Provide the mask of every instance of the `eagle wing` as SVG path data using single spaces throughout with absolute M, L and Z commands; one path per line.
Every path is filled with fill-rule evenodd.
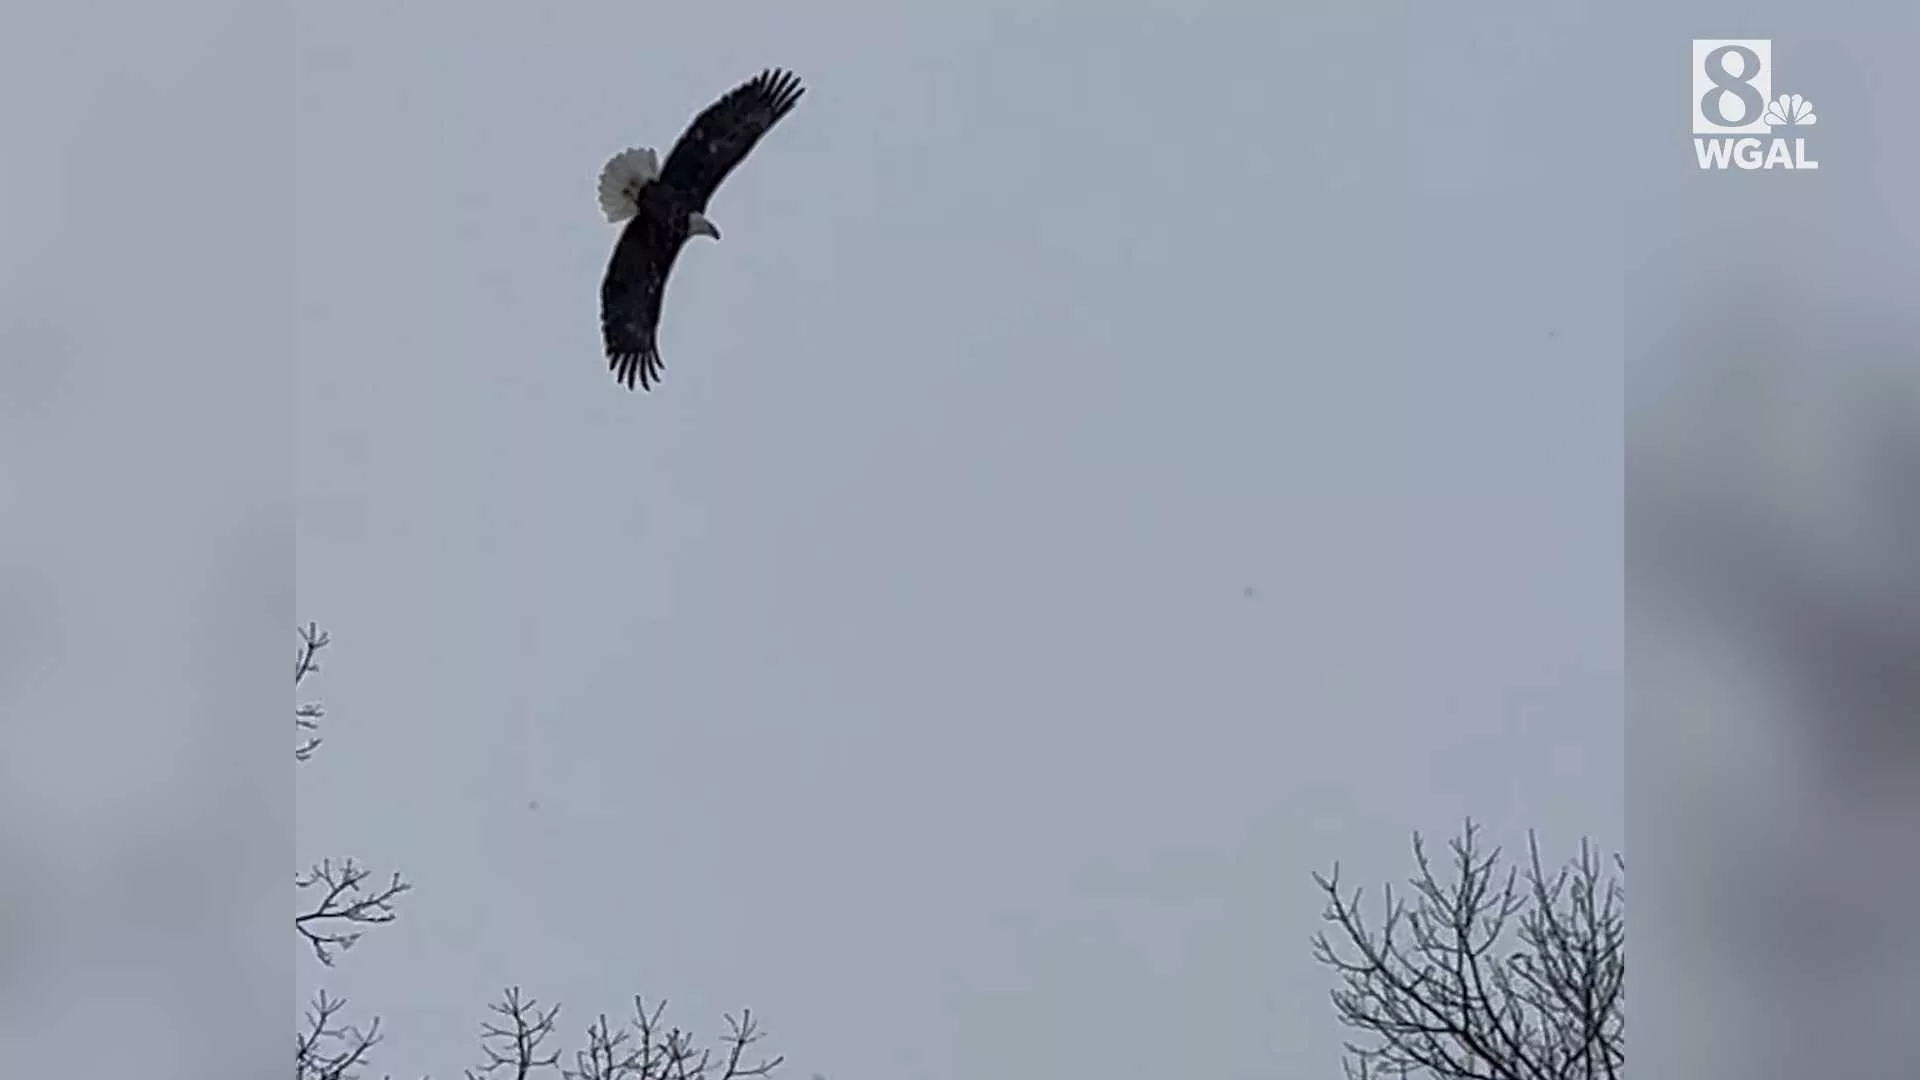
M 661 172 L 662 185 L 684 193 L 690 201 L 689 209 L 704 211 L 714 191 L 760 140 L 798 101 L 805 91 L 796 75 L 780 69 L 769 69 L 727 93 L 695 118 L 669 153 Z
M 617 381 L 633 389 L 636 376 L 643 391 L 660 382 L 664 366 L 658 351 L 656 336 L 667 278 L 686 237 L 671 237 L 651 214 L 640 213 L 628 222 L 615 246 L 601 290 L 601 317 L 606 354 Z

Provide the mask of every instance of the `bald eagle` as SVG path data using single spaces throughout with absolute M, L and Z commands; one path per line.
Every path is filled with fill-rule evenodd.
M 720 231 L 704 214 L 715 190 L 766 133 L 795 106 L 804 91 L 796 75 L 772 68 L 733 89 L 694 118 L 661 164 L 653 148 L 630 148 L 609 159 L 599 178 L 599 201 L 609 223 L 627 222 L 614 248 L 601 291 L 601 316 L 606 355 L 617 381 L 632 389 L 637 377 L 643 390 L 660 381 L 663 366 L 656 339 L 666 281 L 678 255 L 692 235 L 720 239 Z

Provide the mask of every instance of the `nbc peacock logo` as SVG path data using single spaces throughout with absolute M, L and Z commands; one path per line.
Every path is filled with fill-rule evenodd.
M 1807 133 L 1819 120 L 1811 100 L 1797 93 L 1773 94 L 1771 39 L 1694 39 L 1693 44 L 1693 131 L 1697 162 L 1702 170 L 1817 170 L 1820 164 L 1807 154 Z
M 1764 114 L 1764 121 L 1771 128 L 1794 126 L 1811 126 L 1817 122 L 1817 115 L 1813 110 L 1812 103 L 1799 94 L 1784 94 L 1768 104 Z

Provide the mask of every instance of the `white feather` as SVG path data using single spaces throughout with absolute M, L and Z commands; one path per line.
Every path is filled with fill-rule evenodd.
M 606 163 L 599 177 L 598 190 L 600 206 L 609 223 L 619 223 L 637 214 L 639 191 L 659 176 L 659 165 L 655 149 L 642 147 L 625 150 L 615 155 Z

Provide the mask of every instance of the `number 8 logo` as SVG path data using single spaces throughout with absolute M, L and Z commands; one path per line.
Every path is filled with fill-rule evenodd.
M 1750 82 L 1761 73 L 1761 60 L 1754 51 L 1742 45 L 1729 44 L 1718 47 L 1706 55 L 1704 62 L 1705 75 L 1714 85 L 1700 98 L 1699 106 L 1702 116 L 1720 127 L 1737 128 L 1751 124 L 1761 116 L 1766 104 L 1764 97 Z M 1738 118 L 1728 118 L 1724 111 L 1727 95 L 1737 99 L 1742 107 Z M 1728 56 L 1739 56 L 1741 71 L 1737 75 L 1727 68 Z

